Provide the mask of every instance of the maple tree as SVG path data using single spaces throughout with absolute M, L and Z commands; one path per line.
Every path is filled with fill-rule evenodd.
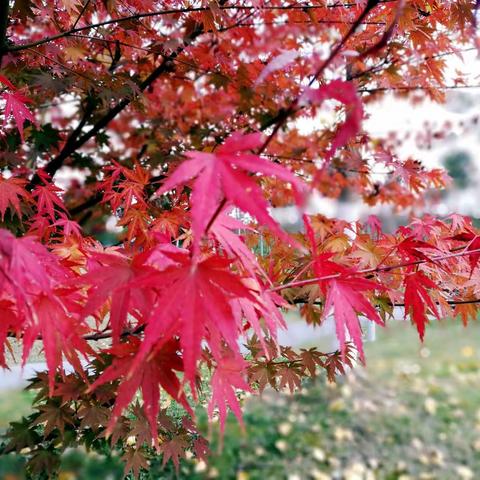
M 478 314 L 480 234 L 470 219 L 455 214 L 443 219 L 427 215 L 386 234 L 376 216 L 354 223 L 307 213 L 313 193 L 335 199 L 348 189 L 370 206 L 385 203 L 414 213 L 430 190 L 443 188 L 449 179 L 441 169 L 427 169 L 419 159 L 401 157 L 392 138 L 378 138 L 363 128 L 368 106 L 387 92 L 419 102 L 424 96 L 442 103 L 447 89 L 469 87 L 459 71 L 451 84 L 447 78 L 447 58 L 477 47 L 476 1 L 394 0 L 288 2 L 275 0 L 229 1 L 59 0 L 14 0 L 0 5 L 1 112 L 0 193 L 0 364 L 7 368 L 7 352 L 14 340 L 22 345 L 22 362 L 26 361 L 36 341 L 42 344 L 49 372 L 36 379 L 38 411 L 27 422 L 13 425 L 5 451 L 31 449 L 30 470 L 56 469 L 50 446 L 86 444 L 91 449 L 101 440 L 122 449 L 127 471 L 138 475 L 157 451 L 177 466 L 188 448 L 203 458 L 209 449 L 195 426 L 195 411 L 203 404 L 223 428 L 229 408 L 241 421 L 241 392 L 261 392 L 265 387 L 299 389 L 303 378 L 325 370 L 330 381 L 353 365 L 353 351 L 364 361 L 360 316 L 383 326 L 395 307 L 402 306 L 423 339 L 429 318 L 460 317 L 464 323 Z M 298 307 L 306 322 L 317 324 L 333 313 L 340 351 L 297 350 L 277 344 L 277 331 L 285 327 L 282 310 Z M 296 204 L 303 226 L 299 232 L 286 232 L 273 217 L 271 208 Z M 171 400 L 183 412 L 174 416 L 164 406 Z M 306 135 L 299 121 L 308 119 L 314 128 Z M 317 112 L 330 111 L 331 122 L 321 120 Z M 381 166 L 385 180 L 378 181 L 374 173 Z M 64 372 L 67 361 L 74 372 Z

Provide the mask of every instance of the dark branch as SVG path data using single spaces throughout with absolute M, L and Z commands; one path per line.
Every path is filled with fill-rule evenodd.
M 7 51 L 7 32 L 9 20 L 9 0 L 3 0 L 0 5 L 0 69 L 1 67 L 4 53 Z
M 49 161 L 44 170 L 52 177 L 69 156 L 84 145 L 104 128 L 121 112 L 131 103 L 134 97 L 131 97 L 126 97 L 113 107 L 109 109 L 105 115 L 99 119 L 95 125 L 89 130 L 78 138 L 84 125 L 81 123 L 72 133 L 68 139 L 61 152 L 55 157 Z M 164 56 L 160 64 L 138 87 L 140 93 L 144 91 L 158 79 L 164 73 L 170 71 L 172 61 L 196 38 L 204 31 L 202 24 L 198 24 L 196 29 L 194 29 L 184 41 L 184 45 L 169 55 Z M 30 184 L 30 188 L 38 184 L 40 180 L 39 176 L 35 174 Z
M 77 25 L 81 18 L 85 12 L 91 0 L 85 0 L 85 2 L 73 25 L 72 28 L 72 29 L 76 28 Z
M 89 198 L 83 203 L 69 209 L 69 213 L 73 216 L 83 212 L 83 211 L 96 205 L 101 202 L 101 201 L 103 197 L 101 193 L 97 191 L 94 195 Z
M 328 57 L 318 68 L 309 82 L 307 87 L 311 87 L 321 76 L 332 62 L 343 47 L 372 10 L 379 2 L 379 0 L 368 0 L 367 4 L 354 23 L 339 43 L 333 48 Z M 263 153 L 281 128 L 290 117 L 300 110 L 299 103 L 301 98 L 301 94 L 296 97 L 286 109 L 281 109 L 271 122 L 262 126 L 262 131 L 273 125 L 273 130 L 259 149 L 257 154 Z M 210 229 L 218 215 L 220 214 L 226 204 L 226 199 L 223 198 L 206 227 L 206 233 Z
M 42 45 L 53 41 L 71 36 L 72 34 L 93 29 L 99 27 L 137 20 L 144 18 L 155 17 L 166 15 L 191 13 L 196 12 L 208 11 L 210 7 L 189 7 L 187 8 L 173 9 L 150 12 L 143 12 L 127 16 L 74 28 L 40 40 L 25 44 L 13 45 L 8 48 L 8 51 L 18 51 Z M 332 8 L 350 8 L 359 6 L 355 3 L 340 4 L 311 6 L 307 5 L 277 6 L 256 7 L 250 6 L 224 6 L 223 2 L 219 2 L 221 10 L 279 10 L 283 11 L 294 10 L 306 10 Z M 368 4 L 390 3 L 397 0 L 369 0 Z
M 478 304 L 480 303 L 480 299 L 476 298 L 477 299 L 463 300 L 446 300 L 445 302 L 450 305 L 459 305 Z M 293 305 L 307 305 L 305 304 L 313 305 L 322 306 L 324 302 L 318 301 L 310 302 L 305 299 L 295 299 L 288 302 Z M 388 301 L 385 304 L 392 307 L 403 307 L 406 305 L 403 303 L 395 303 Z M 441 305 L 441 303 L 437 301 L 433 302 L 437 305 Z
M 410 91 L 423 90 L 427 91 L 432 90 L 446 90 L 467 89 L 471 89 L 480 88 L 480 84 L 478 85 L 456 85 L 434 86 L 410 86 L 388 87 L 384 87 L 364 88 L 358 89 L 358 93 L 373 93 L 389 91 Z
M 328 57 L 319 67 L 307 85 L 310 87 L 318 80 L 335 58 L 340 51 L 352 36 L 374 7 L 378 5 L 379 0 L 369 0 L 367 4 L 359 16 L 342 39 L 332 50 Z M 271 133 L 261 147 L 258 153 L 262 153 L 267 147 L 287 120 L 287 119 L 298 111 L 298 106 L 301 96 L 299 94 L 287 109 L 281 110 L 276 117 L 269 124 L 274 127 Z
M 109 329 L 105 331 L 92 334 L 90 334 L 83 337 L 86 341 L 96 341 L 108 339 L 112 338 L 112 333 Z M 134 329 L 128 329 L 122 332 L 121 336 L 122 338 L 127 337 L 133 335 L 137 335 L 141 333 L 145 330 L 145 323 Z M 472 299 L 470 300 L 449 300 L 445 302 L 451 305 L 480 304 L 480 299 Z M 309 302 L 305 300 L 301 299 L 296 299 L 288 303 L 296 305 L 301 304 L 305 304 L 322 305 L 322 302 Z M 404 303 L 393 303 L 389 302 L 388 305 L 394 307 L 404 307 Z M 438 306 L 439 302 L 435 302 Z

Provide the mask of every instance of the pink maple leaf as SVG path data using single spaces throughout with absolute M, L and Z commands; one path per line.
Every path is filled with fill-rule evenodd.
M 13 116 L 15 122 L 21 138 L 24 142 L 24 131 L 23 124 L 27 120 L 35 124 L 35 119 L 32 113 L 25 104 L 31 103 L 31 100 L 18 92 L 3 92 L 2 97 L 6 102 L 4 116 L 4 127 L 10 117 Z

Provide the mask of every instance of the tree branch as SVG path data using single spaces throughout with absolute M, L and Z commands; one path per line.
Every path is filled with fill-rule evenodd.
M 78 126 L 72 133 L 61 151 L 57 156 L 50 160 L 44 169 L 52 177 L 69 156 L 85 144 L 104 128 L 121 112 L 131 103 L 134 97 L 126 97 L 116 105 L 108 110 L 106 114 L 101 118 L 97 122 L 91 129 L 78 138 L 84 125 L 83 124 L 79 130 Z M 170 70 L 172 61 L 196 38 L 204 31 L 203 24 L 197 24 L 197 28 L 192 31 L 184 41 L 184 46 L 180 47 L 169 55 L 164 56 L 159 66 L 142 82 L 138 86 L 140 93 L 144 91 L 151 85 L 164 73 Z M 34 187 L 40 180 L 39 175 L 35 174 L 30 183 L 30 188 Z
M 106 331 L 90 334 L 83 336 L 83 339 L 89 341 L 96 341 L 110 339 L 112 336 L 112 331 L 106 329 Z M 121 335 L 122 338 L 127 337 L 133 335 L 137 335 L 141 333 L 145 330 L 146 326 L 147 325 L 143 324 L 138 327 L 134 329 L 128 329 L 122 332 Z M 449 300 L 445 301 L 450 305 L 457 305 L 478 304 L 480 303 L 480 299 L 473 299 L 469 300 Z M 306 304 L 310 302 L 303 300 L 294 300 L 289 304 Z M 404 307 L 404 303 L 393 303 L 389 302 L 388 305 L 391 306 Z M 322 305 L 322 302 L 313 302 L 314 305 Z M 436 304 L 440 304 L 440 302 L 435 302 Z
M 446 300 L 445 302 L 450 305 L 458 305 L 479 304 L 480 300 L 478 297 L 474 299 L 466 300 Z M 310 302 L 304 299 L 296 299 L 288 302 L 293 305 L 306 304 L 317 305 L 321 306 L 325 303 L 318 301 Z M 388 301 L 386 304 L 393 307 L 403 307 L 406 305 L 403 303 L 395 303 Z M 436 301 L 435 304 L 440 306 L 440 302 Z
M 189 7 L 185 8 L 173 9 L 150 12 L 143 12 L 127 16 L 78 27 L 29 43 L 9 46 L 7 51 L 19 51 L 38 46 L 60 39 L 68 37 L 75 33 L 85 31 L 99 27 L 152 17 L 167 15 L 190 13 L 206 11 L 211 9 L 208 7 Z M 326 5 L 318 5 L 314 6 L 310 5 L 272 6 L 259 7 L 249 6 L 224 6 L 225 1 L 220 3 L 220 9 L 225 10 L 278 10 L 282 11 L 295 10 L 307 10 L 331 8 L 351 8 L 359 6 L 355 3 Z M 376 0 L 375 4 L 384 3 L 390 3 L 397 0 Z
M 3 0 L 0 4 L 0 69 L 1 67 L 4 53 L 8 50 L 6 41 L 7 37 L 7 32 L 9 20 L 9 0 Z
M 422 259 L 416 261 L 406 262 L 398 264 L 362 270 L 352 273 L 352 275 L 365 275 L 373 273 L 389 271 L 400 268 L 426 263 L 427 260 Z M 335 274 L 327 276 L 292 282 L 269 289 L 274 292 L 289 288 L 297 287 L 314 284 L 320 281 L 338 278 L 343 274 Z M 438 261 L 480 253 L 480 249 L 472 249 L 474 250 L 456 252 L 441 256 L 433 257 L 427 261 Z M 106 331 L 88 335 L 84 337 L 87 340 L 95 341 L 110 338 L 113 333 L 109 330 Z M 457 305 L 476 304 L 480 303 L 480 299 L 469 299 L 465 300 L 447 300 L 448 305 Z M 143 332 L 145 328 L 145 323 L 134 329 L 127 329 L 121 335 L 122 337 L 132 335 L 136 335 Z M 294 300 L 288 303 L 296 304 L 301 303 L 305 304 L 309 302 L 302 300 Z M 401 303 L 388 303 L 392 306 L 405 306 Z M 314 302 L 314 304 L 321 304 L 321 302 Z
M 378 5 L 379 0 L 368 0 L 367 4 L 359 16 L 342 39 L 332 50 L 328 57 L 319 67 L 309 82 L 307 87 L 311 87 L 321 76 L 332 62 L 343 47 L 374 7 Z M 273 130 L 259 150 L 258 154 L 263 153 L 280 129 L 290 116 L 294 114 L 298 109 L 298 105 L 300 101 L 301 95 L 298 95 L 294 100 L 287 108 L 280 111 L 276 118 L 269 122 L 269 126 L 274 126 Z
M 374 93 L 388 91 L 405 91 L 426 90 L 426 91 L 434 89 L 441 90 L 471 89 L 480 88 L 480 84 L 478 85 L 450 85 L 430 87 L 426 86 L 410 86 L 388 87 L 364 88 L 358 89 L 358 93 Z
M 85 2 L 74 23 L 72 27 L 72 29 L 76 28 L 77 25 L 81 18 L 85 12 L 89 5 L 91 0 L 85 0 Z
M 472 249 L 472 250 L 456 252 L 443 255 L 436 256 L 429 259 L 424 259 L 401 263 L 387 266 L 383 266 L 355 271 L 352 272 L 349 276 L 365 275 L 382 272 L 386 272 L 410 266 L 420 265 L 429 262 L 436 262 L 452 258 L 472 255 L 480 253 L 480 249 Z M 310 285 L 327 280 L 333 280 L 342 277 L 342 273 L 338 273 L 315 278 L 296 281 L 281 285 L 270 289 L 270 291 L 275 292 L 290 288 L 300 287 Z
M 337 45 L 333 48 L 328 57 L 319 67 L 309 82 L 307 87 L 311 87 L 325 71 L 346 43 L 355 32 L 359 25 L 362 23 L 373 8 L 380 3 L 379 0 L 368 0 L 367 4 L 361 13 L 345 35 Z M 258 155 L 262 154 L 290 116 L 294 115 L 299 109 L 298 107 L 302 94 L 296 97 L 286 109 L 281 109 L 277 115 L 267 124 L 262 126 L 262 131 L 273 125 L 273 130 L 261 146 L 257 152 Z M 207 225 L 205 231 L 206 233 L 210 229 L 218 215 L 220 214 L 227 202 L 226 198 L 223 198 Z

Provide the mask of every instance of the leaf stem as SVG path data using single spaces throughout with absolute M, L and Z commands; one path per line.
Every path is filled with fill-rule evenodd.
M 473 250 L 450 253 L 445 255 L 433 257 L 427 260 L 423 259 L 407 262 L 400 263 L 388 266 L 353 271 L 347 276 L 365 275 L 374 273 L 385 272 L 410 266 L 418 265 L 426 263 L 428 261 L 436 262 L 456 257 L 461 257 L 473 254 L 480 253 L 480 249 L 471 249 Z M 291 282 L 271 288 L 270 291 L 275 292 L 290 288 L 298 287 L 315 284 L 321 281 L 336 279 L 342 277 L 341 273 L 340 273 Z

